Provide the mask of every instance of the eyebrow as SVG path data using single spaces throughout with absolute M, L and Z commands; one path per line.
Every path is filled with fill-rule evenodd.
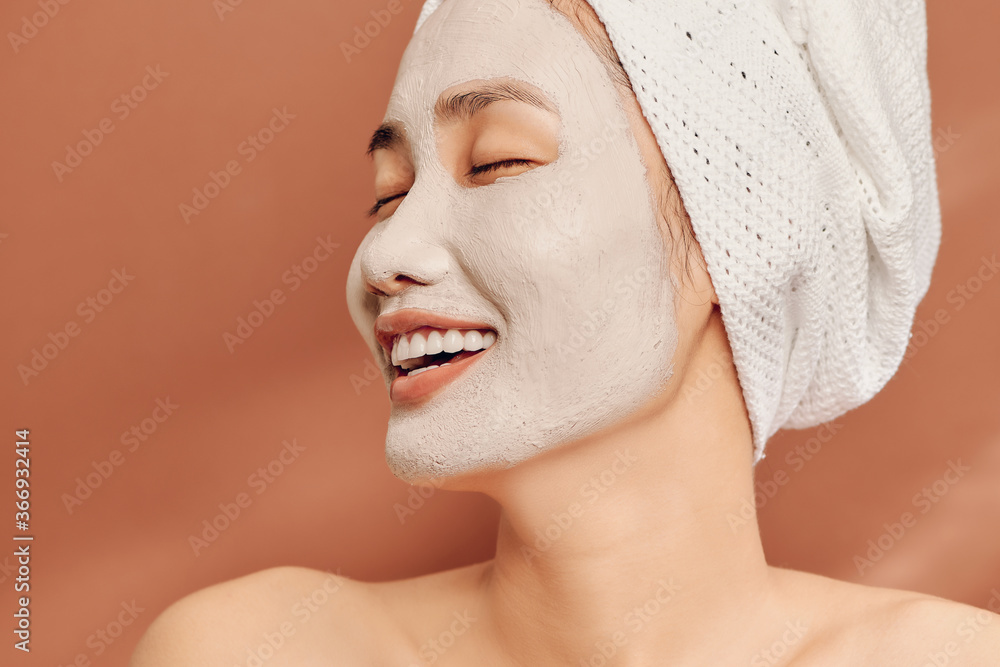
M 435 117 L 444 121 L 469 120 L 492 104 L 501 101 L 514 101 L 528 104 L 542 110 L 558 115 L 556 110 L 543 95 L 536 92 L 526 85 L 516 81 L 505 82 L 489 82 L 471 90 L 440 98 L 435 106 Z M 367 155 L 371 155 L 375 150 L 394 148 L 403 141 L 403 134 L 399 125 L 394 122 L 383 123 L 374 133 L 369 144 Z
M 504 101 L 514 101 L 528 104 L 537 108 L 554 114 L 558 113 L 542 94 L 517 81 L 504 81 L 500 82 L 488 82 L 472 90 L 455 94 L 439 99 L 435 107 L 435 115 L 443 121 L 468 120 L 495 102 Z
M 403 136 L 396 123 L 383 123 L 372 135 L 366 155 L 371 156 L 376 150 L 392 148 L 403 142 Z

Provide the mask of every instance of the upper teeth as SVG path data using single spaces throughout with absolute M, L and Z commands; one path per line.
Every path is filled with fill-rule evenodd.
M 491 331 L 468 330 L 462 331 L 455 329 L 444 330 L 434 329 L 428 331 L 424 329 L 426 336 L 420 332 L 397 335 L 393 341 L 391 353 L 391 360 L 393 365 L 400 365 L 403 361 L 444 352 L 453 353 L 463 351 L 475 351 L 488 348 L 496 341 L 496 334 Z

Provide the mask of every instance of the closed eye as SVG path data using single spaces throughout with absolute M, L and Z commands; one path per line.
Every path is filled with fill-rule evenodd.
M 483 165 L 473 166 L 469 175 L 474 176 L 499 170 L 505 168 L 520 166 L 529 166 L 533 164 L 533 161 L 525 159 L 509 159 Z
M 368 217 L 375 217 L 382 207 L 401 197 L 405 196 L 408 192 L 405 192 L 378 200 L 368 212 Z
M 523 166 L 531 166 L 535 161 L 524 159 L 518 159 L 514 158 L 481 165 L 474 166 L 470 169 L 469 176 L 473 177 L 494 172 L 507 168 Z M 382 208 L 395 200 L 405 196 L 409 192 L 405 192 L 379 199 L 367 213 L 368 217 L 375 217 Z

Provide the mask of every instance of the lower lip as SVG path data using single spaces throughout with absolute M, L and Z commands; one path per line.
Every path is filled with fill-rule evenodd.
M 414 376 L 399 376 L 390 384 L 390 400 L 395 403 L 409 403 L 428 398 L 463 373 L 492 348 L 492 347 L 481 351 L 476 354 L 456 362 L 420 373 Z

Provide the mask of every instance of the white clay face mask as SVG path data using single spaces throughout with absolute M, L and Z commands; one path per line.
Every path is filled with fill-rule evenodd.
M 386 459 L 394 475 L 413 482 L 508 466 L 621 421 L 662 391 L 672 375 L 677 336 L 667 250 L 655 215 L 640 153 L 608 71 L 571 23 L 543 0 L 448 0 L 425 23 L 406 49 L 385 119 L 406 133 L 398 158 L 409 162 L 415 178 L 391 215 L 374 225 L 359 247 L 349 273 L 347 291 L 351 315 L 384 372 L 393 400 L 386 441 Z M 499 81 L 529 84 L 558 113 L 547 113 L 518 100 L 495 103 L 552 119 L 524 129 L 523 137 L 497 148 L 487 107 L 471 122 L 442 123 L 434 109 L 440 98 Z M 473 187 L 462 180 L 481 145 L 505 159 L 517 158 L 520 146 L 535 147 L 537 134 L 548 130 L 558 151 L 555 160 Z M 376 317 L 403 311 L 418 308 L 422 317 L 395 321 L 397 331 L 384 334 L 390 351 L 375 336 Z M 382 280 L 403 276 L 403 287 L 379 296 L 365 291 L 365 280 Z

